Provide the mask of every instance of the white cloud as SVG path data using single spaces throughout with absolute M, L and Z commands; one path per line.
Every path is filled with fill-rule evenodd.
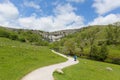
M 51 29 L 52 25 L 53 27 L 53 22 L 51 17 L 47 17 L 37 18 L 34 16 L 29 17 L 19 18 L 19 21 L 18 19 L 20 26 L 22 26 L 27 29 L 33 29 L 40 30 L 49 31 L 47 30 Z
M 58 5 L 54 11 L 56 15 L 57 13 L 57 15 L 60 14 L 64 14 L 73 12 L 77 9 L 75 8 L 69 4 L 61 5 L 62 4 Z
M 106 13 L 119 7 L 120 7 L 120 0 L 94 0 L 94 2 L 93 6 L 96 10 L 97 13 L 101 15 Z
M 19 11 L 15 5 L 10 2 L 3 2 L 5 3 L 0 3 L 0 25 L 8 27 L 17 28 L 31 29 L 38 30 L 50 31 L 61 30 L 66 29 L 79 28 L 84 25 L 84 19 L 83 17 L 78 15 L 74 12 L 77 9 L 72 6 L 73 5 L 68 4 L 60 5 L 62 4 L 57 5 L 57 6 L 54 11 L 54 15 L 51 15 L 43 17 L 37 17 L 36 14 L 34 14 L 29 17 L 20 17 L 19 12 Z
M 5 18 L 11 19 L 14 18 L 18 17 L 19 13 L 18 9 L 11 3 L 9 2 L 5 3 L 0 3 L 0 15 L 1 15 Z
M 120 14 L 110 14 L 104 17 L 102 16 L 98 16 L 100 17 L 94 19 L 94 21 L 89 23 L 89 25 L 105 25 L 114 23 L 118 21 L 120 21 Z
M 55 16 L 50 16 L 37 18 L 34 16 L 24 18 L 20 18 L 19 21 L 19 23 L 20 25 L 30 29 L 38 29 L 48 31 L 52 31 L 65 29 L 80 28 L 82 26 L 83 26 L 84 23 L 82 22 L 84 21 L 83 17 L 79 16 L 74 13 L 75 8 L 73 7 L 69 4 L 64 4 L 66 5 L 58 5 L 54 11 Z
M 14 25 L 15 23 L 16 25 L 16 19 L 17 19 L 19 15 L 19 11 L 18 11 L 17 7 L 13 6 L 15 5 L 8 1 L 6 2 L 0 3 L 0 25 L 5 26 L 9 26 L 10 27 Z M 13 22 L 14 22 L 14 23 L 13 24 Z
M 75 2 L 78 3 L 86 1 L 84 0 L 66 0 L 69 2 Z
M 26 7 L 31 7 L 36 9 L 40 9 L 40 6 L 34 2 L 32 1 L 29 2 L 25 1 L 24 4 Z

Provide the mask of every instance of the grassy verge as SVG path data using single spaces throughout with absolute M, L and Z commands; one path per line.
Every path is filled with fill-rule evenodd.
M 79 64 L 66 68 L 62 71 L 64 71 L 64 74 L 59 74 L 55 72 L 54 74 L 55 80 L 120 80 L 120 75 L 119 77 L 120 71 L 120 66 L 118 65 L 117 65 L 106 63 L 94 61 L 83 59 L 79 59 L 80 63 L 79 61 Z M 114 70 L 110 71 L 106 70 L 106 67 L 110 67 Z
M 31 45 L 24 43 L 19 42 L 10 40 L 8 40 L 10 39 L 0 38 L 0 80 L 19 80 L 25 75 L 33 70 L 38 68 L 44 66 L 57 63 L 67 60 L 53 53 L 48 49 L 50 48 L 44 47 L 40 47 Z

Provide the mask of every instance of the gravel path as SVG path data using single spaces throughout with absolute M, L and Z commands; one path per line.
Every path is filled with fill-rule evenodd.
M 70 57 L 68 57 L 64 55 L 59 53 L 52 50 L 53 53 L 54 51 L 54 53 L 59 55 L 63 57 L 69 59 L 65 62 L 64 62 L 57 64 L 52 65 L 40 68 L 33 71 L 21 79 L 22 80 L 54 80 L 53 75 L 52 77 L 53 72 L 57 69 L 63 69 L 64 68 L 78 63 L 80 61 L 74 61 L 74 59 Z

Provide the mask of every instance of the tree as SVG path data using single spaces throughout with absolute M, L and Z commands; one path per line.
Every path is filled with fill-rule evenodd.
M 74 54 L 75 47 L 75 43 L 73 39 L 68 39 L 70 40 L 65 41 L 64 45 L 69 53 L 70 55 L 74 55 L 75 53 Z
M 90 58 L 93 59 L 97 60 L 99 52 L 98 47 L 96 45 L 92 45 L 90 51 Z
M 108 27 L 106 29 L 106 35 L 107 43 L 108 45 L 113 44 L 117 44 L 119 42 L 120 34 L 120 26 L 114 25 L 108 25 Z
M 91 47 L 90 56 L 91 59 L 100 60 L 98 61 L 103 61 L 107 58 L 108 52 L 108 51 L 107 47 L 104 43 L 100 48 L 99 50 L 99 47 L 98 47 L 94 45 Z
M 100 52 L 98 56 L 99 60 L 102 61 L 103 61 L 107 58 L 108 54 L 108 50 L 106 44 L 103 44 L 101 47 Z
M 13 40 L 17 40 L 18 39 L 18 35 L 14 34 L 16 33 L 10 33 L 12 34 L 8 37 Z
M 90 43 L 90 47 L 91 46 L 93 45 L 96 38 L 97 33 L 101 30 L 97 27 L 96 28 L 90 31 L 89 30 L 88 36 L 87 36 Z

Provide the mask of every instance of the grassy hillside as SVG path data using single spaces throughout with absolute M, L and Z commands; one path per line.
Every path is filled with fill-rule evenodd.
M 26 43 L 22 43 L 17 41 L 10 40 L 5 38 L 0 38 L 0 80 L 19 80 L 25 75 L 33 70 L 34 70 L 40 67 L 52 64 L 58 63 L 64 61 L 65 61 L 65 59 L 57 55 L 56 55 L 49 50 L 50 49 L 46 47 L 42 47 L 31 45 Z
M 119 77 L 120 71 L 120 66 L 118 65 L 111 64 L 100 62 L 94 61 L 83 59 L 79 59 L 80 63 L 79 61 L 79 64 L 63 69 L 64 73 L 65 74 L 58 74 L 56 71 L 54 74 L 55 80 L 120 80 L 120 75 Z M 105 68 L 109 67 L 112 68 L 112 71 L 110 71 Z
M 93 56 L 95 60 L 97 60 L 109 62 L 120 64 L 120 26 L 114 25 L 109 25 L 103 26 L 105 25 L 101 26 L 103 25 L 99 26 L 98 25 L 94 26 L 90 26 L 82 28 L 80 31 L 73 34 L 67 36 L 61 40 L 57 42 L 53 42 L 55 43 L 51 44 L 51 48 L 52 48 L 65 54 L 76 55 L 83 57 L 90 58 L 94 59 L 93 58 Z

